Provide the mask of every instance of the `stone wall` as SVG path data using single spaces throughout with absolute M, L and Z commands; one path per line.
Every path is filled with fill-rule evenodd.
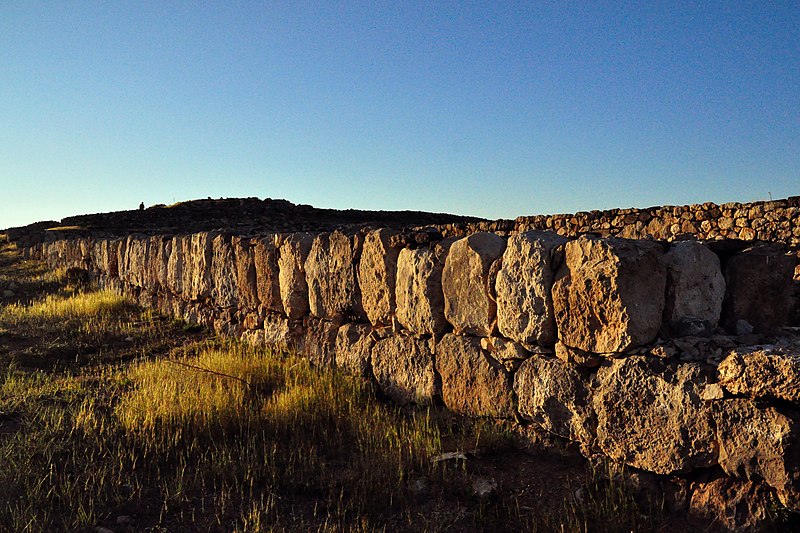
M 371 379 L 398 403 L 443 403 L 449 410 L 469 416 L 507 418 L 575 442 L 587 456 L 599 453 L 641 470 L 690 478 L 716 471 L 734 479 L 767 483 L 785 505 L 800 511 L 800 347 L 794 277 L 798 257 L 790 248 L 797 226 L 793 221 L 788 241 L 771 243 L 722 240 L 718 242 L 640 240 L 527 230 L 518 223 L 516 228 L 489 232 L 466 227 L 408 232 L 386 229 L 314 234 L 280 233 L 248 237 L 216 232 L 163 236 L 132 235 L 116 239 L 79 238 L 38 243 L 26 251 L 53 266 L 87 269 L 104 285 L 170 314 L 212 327 L 219 333 L 303 354 L 322 366 L 335 366 Z M 795 206 L 786 206 L 775 228 L 797 216 Z M 696 210 L 679 208 L 678 220 L 695 221 Z M 748 226 L 740 225 L 734 209 L 732 228 L 753 228 L 754 215 L 747 211 Z

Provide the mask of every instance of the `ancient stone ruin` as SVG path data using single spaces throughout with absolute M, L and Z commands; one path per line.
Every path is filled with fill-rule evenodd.
M 701 507 L 714 485 L 745 493 L 755 485 L 766 487 L 788 508 L 800 511 L 800 321 L 798 317 L 798 248 L 800 244 L 800 197 L 772 202 L 635 209 L 520 218 L 515 221 L 448 221 L 411 229 L 382 220 L 365 224 L 337 224 L 312 232 L 255 225 L 183 232 L 175 228 L 89 225 L 65 231 L 12 231 L 29 256 L 43 259 L 52 267 L 81 267 L 106 286 L 164 312 L 256 344 L 297 351 L 321 365 L 338 367 L 372 379 L 396 403 L 439 403 L 466 416 L 507 418 L 575 442 L 587 456 L 600 454 L 647 472 L 713 481 L 696 485 L 688 499 Z

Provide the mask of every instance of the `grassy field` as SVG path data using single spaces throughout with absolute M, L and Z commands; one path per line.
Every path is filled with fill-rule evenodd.
M 672 530 L 659 503 L 642 504 L 618 477 L 602 475 L 565 446 L 549 451 L 534 449 L 501 423 L 457 419 L 440 409 L 401 409 L 377 399 L 371 383 L 333 371 L 319 371 L 302 359 L 220 339 L 135 306 L 112 293 L 89 286 L 70 286 L 62 273 L 46 271 L 40 263 L 22 261 L 12 246 L 0 243 L 0 285 L 16 284 L 15 295 L 0 306 L 0 530 L 7 531 L 192 531 L 629 531 Z M 444 452 L 464 452 L 462 458 L 439 460 Z

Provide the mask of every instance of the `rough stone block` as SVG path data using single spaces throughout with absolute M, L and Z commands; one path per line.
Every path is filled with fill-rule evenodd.
M 362 305 L 367 317 L 372 324 L 378 326 L 384 326 L 391 325 L 395 312 L 395 296 L 397 265 L 400 250 L 390 245 L 391 238 L 396 232 L 386 229 L 381 229 L 367 233 L 365 238 L 359 264 L 359 283 L 362 299 Z
M 303 334 L 300 346 L 300 353 L 310 360 L 314 364 L 324 367 L 331 367 L 335 365 L 335 354 L 338 325 L 328 320 L 317 319 L 312 317 L 306 317 L 303 326 Z
M 797 258 L 786 254 L 781 246 L 771 245 L 758 245 L 742 251 L 730 258 L 724 268 L 724 272 L 727 288 L 722 313 L 722 321 L 725 328 L 732 332 L 737 320 L 745 320 L 755 327 L 756 332 L 771 333 L 783 326 L 789 325 L 792 313 L 792 295 L 794 270 Z
M 211 294 L 212 298 L 216 305 L 223 307 L 238 307 L 238 296 L 236 270 L 236 264 L 232 247 L 231 246 L 231 237 L 228 235 L 217 235 L 212 242 L 212 255 L 211 278 L 212 287 Z
M 798 440 L 798 421 L 778 412 L 775 408 L 758 406 L 750 399 L 731 399 L 714 403 L 714 413 L 719 451 L 719 464 L 726 473 L 732 476 L 756 480 L 762 479 L 776 490 L 779 497 L 785 506 L 795 509 L 800 508 L 800 444 Z
M 376 341 L 371 334 L 371 327 L 365 324 L 349 323 L 340 327 L 337 334 L 336 347 L 336 366 L 352 374 L 360 376 L 368 376 L 371 370 L 371 351 Z
M 217 233 L 205 232 L 199 232 L 188 237 L 188 249 L 184 250 L 183 277 L 182 283 L 184 296 L 190 300 L 200 301 L 210 297 L 212 284 L 211 277 L 212 251 L 212 242 Z
M 553 345 L 557 337 L 551 292 L 555 269 L 557 269 L 561 260 L 558 250 L 566 243 L 566 239 L 555 234 L 547 232 L 532 231 L 513 236 L 509 239 L 496 280 L 497 308 L 497 321 L 500 334 L 524 344 Z
M 752 398 L 776 399 L 800 404 L 800 353 L 795 351 L 785 353 L 778 349 L 765 348 L 759 349 L 750 348 L 733 350 L 720 364 L 717 369 L 720 384 L 729 392 L 736 395 L 745 395 Z
M 661 247 L 654 243 L 613 238 L 600 239 L 583 236 L 565 245 L 565 263 L 559 271 L 553 287 L 554 308 L 559 339 L 568 346 L 595 353 L 616 353 L 651 342 L 656 338 L 662 322 L 666 277 L 666 269 L 661 260 L 663 253 Z
M 258 298 L 261 304 L 265 309 L 276 312 L 284 313 L 284 306 L 281 296 L 281 289 L 279 275 L 279 248 L 282 240 L 276 235 L 271 235 L 254 240 L 253 252 Z
M 447 334 L 435 345 L 436 369 L 441 377 L 442 399 L 449 410 L 465 415 L 509 418 L 514 416 L 514 409 L 511 391 L 511 377 L 503 365 L 490 357 L 481 349 L 480 338 Z
M 412 403 L 421 404 L 429 404 L 440 393 L 434 368 L 433 355 L 429 341 L 402 335 L 394 335 L 376 342 L 372 350 L 372 362 L 373 372 L 378 383 L 384 393 L 395 401 L 402 404 Z
M 167 269 L 167 287 L 170 292 L 176 295 L 183 294 L 183 282 L 184 254 L 188 247 L 188 238 L 184 236 L 174 236 L 172 239 Z
M 236 282 L 240 308 L 251 310 L 257 309 L 260 303 L 256 283 L 256 270 L 254 262 L 254 254 L 250 239 L 234 236 L 231 241 L 236 267 Z M 277 289 L 277 275 L 276 277 L 275 284 Z
M 718 325 L 725 291 L 725 281 L 722 273 L 718 256 L 702 244 L 692 241 L 676 243 L 664 256 L 664 261 L 667 267 L 667 287 L 664 315 L 666 323 L 673 333 L 679 331 L 681 322 L 688 318 L 696 319 L 707 322 L 711 331 Z
M 399 252 L 396 283 L 396 315 L 399 322 L 410 331 L 419 335 L 442 333 L 449 327 L 444 314 L 444 297 L 442 289 L 442 273 L 446 257 L 451 241 L 433 244 L 429 247 L 417 249 L 404 249 Z
M 279 267 L 279 282 L 280 292 L 285 314 L 291 319 L 299 319 L 306 315 L 309 310 L 308 289 L 305 271 L 305 265 L 313 239 L 310 235 L 300 233 L 296 233 L 286 237 L 280 247 L 278 263 Z
M 595 425 L 586 378 L 574 366 L 551 357 L 533 356 L 523 362 L 514 377 L 514 390 L 517 396 L 519 413 L 522 417 L 535 423 L 542 429 L 554 434 L 589 446 L 594 439 Z
M 484 336 L 490 336 L 495 328 L 496 314 L 496 304 L 493 292 L 494 282 L 490 274 L 491 267 L 502 255 L 505 248 L 505 242 L 502 237 L 492 233 L 479 232 L 454 242 L 449 251 L 442 274 L 442 285 L 445 302 L 445 316 L 457 333 Z
M 329 234 L 320 234 L 314 240 L 305 265 L 306 278 L 308 285 L 309 306 L 311 314 L 315 317 L 327 319 L 339 323 L 351 318 L 359 318 L 362 314 L 360 303 L 360 295 L 356 273 L 359 257 L 358 244 L 355 239 L 340 232 L 336 231 Z
M 703 399 L 706 382 L 697 365 L 689 364 L 668 365 L 660 360 L 637 356 L 612 361 L 597 371 L 597 388 L 592 395 L 592 403 L 597 419 L 597 446 L 604 453 L 613 459 L 634 467 L 661 474 L 687 472 L 696 468 L 713 466 L 717 463 L 716 436 L 709 403 Z
M 304 342 L 302 327 L 296 324 L 279 314 L 273 313 L 267 313 L 263 320 L 264 341 L 266 345 L 276 350 L 284 352 L 301 352 L 303 347 L 303 340 Z

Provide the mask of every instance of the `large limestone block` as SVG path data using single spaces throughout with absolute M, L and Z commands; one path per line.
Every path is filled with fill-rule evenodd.
M 368 319 L 374 325 L 391 325 L 395 312 L 395 294 L 397 265 L 400 249 L 390 245 L 390 239 L 395 232 L 385 229 L 368 232 L 364 240 L 359 266 L 359 283 L 362 299 L 362 305 Z
M 150 236 L 148 245 L 147 256 L 146 285 L 149 290 L 156 291 L 160 291 L 167 288 L 167 276 L 168 264 L 171 247 L 171 239 L 160 236 Z
M 771 245 L 758 245 L 739 252 L 728 260 L 724 270 L 727 287 L 722 314 L 724 327 L 733 332 L 737 320 L 746 320 L 759 332 L 770 333 L 783 326 L 790 325 L 792 310 L 793 277 L 797 257 L 786 255 L 781 246 Z
M 175 295 L 183 293 L 183 281 L 184 259 L 185 254 L 189 247 L 189 238 L 185 236 L 174 236 L 172 240 L 167 270 L 167 288 Z
M 236 276 L 237 290 L 239 298 L 239 307 L 244 309 L 253 310 L 258 308 L 260 302 L 256 284 L 256 270 L 254 262 L 254 251 L 249 238 L 245 238 L 234 236 L 231 241 L 236 267 Z
M 664 315 L 665 322 L 675 332 L 682 320 L 689 317 L 708 322 L 710 330 L 718 326 L 726 285 L 722 273 L 718 256 L 704 245 L 693 241 L 686 241 L 675 244 L 663 258 L 667 268 L 667 288 Z
M 211 274 L 212 288 L 211 295 L 216 305 L 223 307 L 238 307 L 238 296 L 236 270 L 236 264 L 233 251 L 231 244 L 231 238 L 227 235 L 217 235 L 212 242 L 212 259 Z
M 313 363 L 322 367 L 331 367 L 335 365 L 335 354 L 337 334 L 339 326 L 337 324 L 327 320 L 318 319 L 311 317 L 306 317 L 303 323 L 302 337 L 300 343 L 300 353 L 306 357 Z
M 371 354 L 375 341 L 371 333 L 371 327 L 365 324 L 349 323 L 340 327 L 337 334 L 335 356 L 336 366 L 352 374 L 360 376 L 367 376 L 371 368 Z
M 592 405 L 597 417 L 597 447 L 612 459 L 662 475 L 716 465 L 716 439 L 709 402 L 704 399 L 706 382 L 697 365 L 688 364 L 668 365 L 659 360 L 638 356 L 630 356 L 610 363 L 597 371 L 597 387 L 592 396 Z
M 442 398 L 448 409 L 457 413 L 473 416 L 485 416 L 509 418 L 514 416 L 514 409 L 511 391 L 511 377 L 503 365 L 486 354 L 481 348 L 480 338 L 447 334 L 435 346 L 436 368 L 442 380 Z
M 551 357 L 533 356 L 524 361 L 514 376 L 514 390 L 517 396 L 519 413 L 524 418 L 535 423 L 542 429 L 554 434 L 589 446 L 594 438 L 594 422 L 586 377 L 580 373 L 575 366 Z
M 146 267 L 149 243 L 149 238 L 138 236 L 129 236 L 125 256 L 126 267 L 124 272 L 126 277 L 123 280 L 135 286 L 143 288 L 146 287 Z
M 312 315 L 339 323 L 352 318 L 359 318 L 362 314 L 360 306 L 360 295 L 356 273 L 359 257 L 357 240 L 338 231 L 328 234 L 320 234 L 315 238 L 305 264 L 306 278 L 308 285 L 309 307 Z
M 445 301 L 445 316 L 457 333 L 484 336 L 490 336 L 494 329 L 496 317 L 496 306 L 493 288 L 494 284 L 490 272 L 492 265 L 504 254 L 505 242 L 503 238 L 493 233 L 479 232 L 454 242 L 449 251 L 442 274 L 442 284 Z
M 733 350 L 720 364 L 717 369 L 720 384 L 729 392 L 736 395 L 744 395 L 754 398 L 776 399 L 800 404 L 800 352 L 792 351 L 785 353 L 777 349 L 762 348 L 764 349 Z
M 276 313 L 267 313 L 263 320 L 263 325 L 264 341 L 267 346 L 278 351 L 289 352 L 302 352 L 303 339 L 303 330 L 301 325 L 295 324 L 281 315 Z
M 184 252 L 184 263 L 182 284 L 185 298 L 195 301 L 205 300 L 211 295 L 212 281 L 211 273 L 212 259 L 212 243 L 217 234 L 212 232 L 199 232 L 188 237 L 188 248 Z
M 719 464 L 725 472 L 732 476 L 756 480 L 761 479 L 776 489 L 779 497 L 784 504 L 793 509 L 800 509 L 800 447 L 797 414 L 793 419 L 781 413 L 774 408 L 759 406 L 751 400 L 737 398 L 714 403 L 714 419 L 716 426 L 719 451 Z
M 557 337 L 551 292 L 555 270 L 560 260 L 558 250 L 566 242 L 565 238 L 549 232 L 532 231 L 513 236 L 509 239 L 496 280 L 497 308 L 497 322 L 500 333 L 509 338 L 528 345 L 553 345 Z
M 280 239 L 276 234 L 256 239 L 253 249 L 253 256 L 255 267 L 258 298 L 262 306 L 267 310 L 284 313 L 284 306 L 281 297 L 281 289 L 279 275 L 279 255 Z
M 583 236 L 565 244 L 565 263 L 560 270 L 553 285 L 554 309 L 559 338 L 564 344 L 587 352 L 604 353 L 622 352 L 630 348 L 646 344 L 655 339 L 662 322 L 666 276 L 666 269 L 660 259 L 663 254 L 661 247 L 654 243 L 613 238 L 600 239 Z
M 429 404 L 440 393 L 434 368 L 433 355 L 429 341 L 418 339 L 403 335 L 394 335 L 376 342 L 372 350 L 372 365 L 374 375 L 383 392 L 395 401 L 402 404 L 412 403 L 421 404 Z
M 449 327 L 444 314 L 444 297 L 442 289 L 442 273 L 450 241 L 435 243 L 429 247 L 417 249 L 404 249 L 400 251 L 398 258 L 396 286 L 396 315 L 399 322 L 410 331 L 419 335 L 442 333 Z
M 771 530 L 769 523 L 770 516 L 774 513 L 774 504 L 771 492 L 766 484 L 758 482 L 736 480 L 728 477 L 722 477 L 707 483 L 693 483 L 689 503 L 689 511 L 690 515 L 713 523 L 714 531 L 729 531 L 753 533 Z
M 305 264 L 314 238 L 306 234 L 296 233 L 287 237 L 282 243 L 280 247 L 278 262 L 279 270 L 279 282 L 280 294 L 285 314 L 291 319 L 299 319 L 306 315 L 309 310 L 308 290 L 305 271 Z

